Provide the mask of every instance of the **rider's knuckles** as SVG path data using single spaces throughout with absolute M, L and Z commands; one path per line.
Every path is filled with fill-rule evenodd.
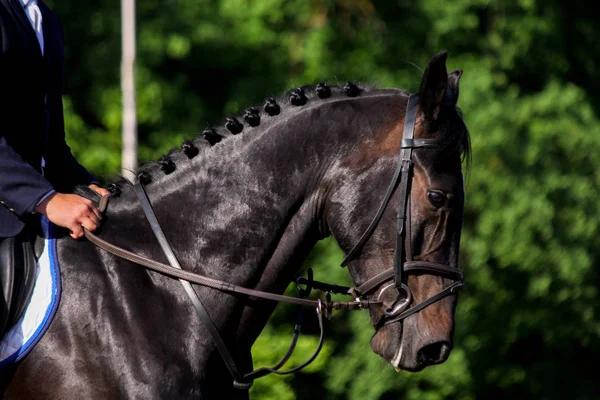
M 83 203 L 79 203 L 74 209 L 75 213 L 78 218 L 83 218 L 87 216 L 91 213 L 92 213 L 91 208 L 87 205 Z

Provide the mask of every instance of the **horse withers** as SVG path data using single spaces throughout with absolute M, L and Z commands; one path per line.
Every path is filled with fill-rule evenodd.
M 415 371 L 446 360 L 452 347 L 456 294 L 460 277 L 457 267 L 463 208 L 462 156 L 469 153 L 469 135 L 456 107 L 461 71 L 447 72 L 445 51 L 433 57 L 423 74 L 418 97 L 396 89 L 376 89 L 350 83 L 342 87 L 323 85 L 297 88 L 278 99 L 269 98 L 261 108 L 250 107 L 241 118 L 228 118 L 224 126 L 210 129 L 159 160 L 142 168 L 138 173 L 159 222 L 184 270 L 242 287 L 282 294 L 317 241 L 331 234 L 348 257 L 346 261 L 358 293 L 368 304 L 375 332 L 370 346 L 396 369 Z M 232 379 L 209 332 L 178 281 L 144 269 L 84 241 L 74 241 L 67 234 L 55 243 L 62 274 L 62 299 L 47 333 L 25 359 L 2 373 L 6 398 L 66 399 L 143 398 L 248 398 L 248 391 L 232 387 Z M 198 285 L 194 288 L 240 371 L 252 370 L 250 349 L 277 304 Z M 161 263 L 167 263 L 130 183 L 123 180 L 112 186 L 112 195 L 99 238 Z

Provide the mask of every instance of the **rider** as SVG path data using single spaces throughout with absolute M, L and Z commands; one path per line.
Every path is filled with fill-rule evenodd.
M 77 185 L 87 185 L 101 195 L 109 193 L 100 187 L 91 174 L 76 161 L 65 141 L 62 99 L 63 73 L 63 42 L 62 29 L 56 16 L 42 0 L 0 0 L 0 339 L 7 328 L 8 310 L 18 294 L 15 267 L 15 252 L 38 226 L 39 214 L 45 215 L 54 224 L 69 229 L 73 238 L 80 238 L 83 234 L 82 225 L 91 231 L 97 228 L 101 215 L 91 201 L 74 194 L 67 194 Z

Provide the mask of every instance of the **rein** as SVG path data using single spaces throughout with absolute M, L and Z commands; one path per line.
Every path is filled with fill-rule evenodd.
M 144 189 L 140 182 L 136 180 L 134 188 L 144 212 L 159 243 L 171 265 L 166 264 L 144 257 L 105 241 L 85 228 L 83 228 L 85 237 L 98 247 L 114 255 L 157 272 L 180 280 L 187 294 L 198 313 L 203 323 L 209 331 L 218 350 L 227 367 L 234 379 L 233 386 L 240 389 L 248 389 L 252 386 L 253 380 L 271 373 L 282 375 L 296 372 L 304 368 L 314 361 L 322 349 L 324 338 L 323 314 L 329 319 L 332 310 L 354 310 L 367 309 L 374 305 L 381 305 L 379 301 L 362 300 L 359 298 L 360 288 L 352 288 L 327 284 L 313 280 L 311 268 L 308 272 L 309 278 L 298 278 L 296 284 L 301 293 L 299 298 L 288 296 L 241 287 L 227 282 L 186 271 L 182 269 L 160 226 Z M 284 302 L 298 305 L 298 314 L 291 345 L 284 357 L 274 366 L 270 368 L 263 367 L 246 374 L 240 373 L 234 360 L 212 319 L 191 285 L 194 283 L 232 294 L 241 294 L 278 302 Z M 305 362 L 298 366 L 286 371 L 278 371 L 289 359 L 293 353 L 300 332 L 302 321 L 302 306 L 310 306 L 315 307 L 319 323 L 320 333 L 319 342 L 313 355 Z M 312 288 L 327 291 L 326 300 L 312 300 L 304 298 L 310 294 Z M 355 300 L 351 302 L 330 301 L 330 293 L 350 295 L 354 296 Z M 101 213 L 105 212 L 108 205 L 109 195 L 104 195 L 101 200 L 98 208 Z M 303 284 L 307 286 L 303 289 L 299 286 Z
M 112 244 L 101 238 L 84 228 L 84 233 L 87 239 L 98 247 L 114 255 L 167 276 L 204 286 L 232 294 L 241 294 L 278 302 L 284 302 L 298 305 L 316 307 L 320 305 L 327 310 L 355 310 L 366 309 L 381 303 L 376 301 L 363 300 L 348 302 L 310 300 L 251 289 L 235 285 L 230 283 L 191 272 L 147 258 Z M 355 295 L 352 288 L 342 286 L 325 284 L 312 280 L 315 289 L 323 287 L 325 291 L 337 294 Z M 110 196 L 106 195 L 101 199 L 99 210 L 104 213 Z M 135 182 L 136 192 L 143 189 L 139 182 Z M 305 278 L 301 278 L 301 283 L 311 283 Z M 359 286 L 356 290 L 358 294 L 362 293 Z
M 143 186 L 139 181 L 135 181 L 133 186 L 144 213 L 170 265 L 165 264 L 139 255 L 110 243 L 83 228 L 86 238 L 98 247 L 114 255 L 162 274 L 180 280 L 204 324 L 209 331 L 220 354 L 234 379 L 234 387 L 241 389 L 250 389 L 253 380 L 271 373 L 288 374 L 301 370 L 312 362 L 319 355 L 324 339 L 323 316 L 330 318 L 332 310 L 356 310 L 376 308 L 383 309 L 383 317 L 375 324 L 376 328 L 400 321 L 464 287 L 462 273 L 458 268 L 434 262 L 413 260 L 410 241 L 410 194 L 413 164 L 412 153 L 414 149 L 437 148 L 440 142 L 432 139 L 414 139 L 418 95 L 410 95 L 407 107 L 399 163 L 379 209 L 364 233 L 342 262 L 343 267 L 356 256 L 376 228 L 395 190 L 399 185 L 399 196 L 396 244 L 393 267 L 369 279 L 357 287 L 352 288 L 314 281 L 312 271 L 308 269 L 308 278 L 299 277 L 295 282 L 301 294 L 298 298 L 242 287 L 227 282 L 186 271 L 182 269 L 159 224 Z M 291 345 L 284 357 L 273 368 L 261 368 L 246 374 L 240 373 L 216 326 L 191 285 L 193 283 L 231 294 L 239 294 L 279 302 L 298 304 L 298 316 Z M 315 307 L 320 327 L 320 337 L 316 351 L 305 363 L 286 371 L 278 371 L 292 355 L 300 330 L 302 318 L 302 306 Z M 408 309 L 412 301 L 411 291 L 402 279 L 405 272 L 436 274 L 456 281 L 435 295 Z M 311 300 L 306 298 L 313 288 L 326 292 L 325 299 Z M 331 301 L 331 293 L 353 296 L 354 301 L 348 302 Z M 393 282 L 383 286 L 374 300 L 361 299 L 393 278 Z M 107 208 L 109 196 L 105 195 L 100 202 L 99 209 L 103 214 Z

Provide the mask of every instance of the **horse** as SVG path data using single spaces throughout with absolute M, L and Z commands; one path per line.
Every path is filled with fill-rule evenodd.
M 461 69 L 447 73 L 445 51 L 433 56 L 422 75 L 418 97 L 399 89 L 382 89 L 350 82 L 343 86 L 321 84 L 297 88 L 276 99 L 268 98 L 262 108 L 250 107 L 242 116 L 228 118 L 223 126 L 207 129 L 203 135 L 138 170 L 138 182 L 142 184 L 158 220 L 184 270 L 242 287 L 282 295 L 316 242 L 331 234 L 347 256 L 348 271 L 357 288 L 370 287 L 362 293 L 368 304 L 375 305 L 390 297 L 389 307 L 367 307 L 374 326 L 371 348 L 397 370 L 415 371 L 446 361 L 452 348 L 457 291 L 447 290 L 456 280 L 464 201 L 463 163 L 470 150 L 469 135 L 457 106 Z M 6 399 L 94 399 L 115 398 L 248 399 L 248 389 L 236 387 L 211 334 L 178 281 L 160 273 L 152 272 L 107 252 L 86 240 L 73 240 L 66 233 L 55 244 L 61 265 L 62 295 L 59 308 L 46 334 L 28 356 L 3 374 Z M 197 285 L 193 289 L 205 307 L 238 369 L 248 372 L 253 368 L 250 350 L 277 303 Z M 112 195 L 97 237 L 150 259 L 166 262 L 168 257 L 161 250 L 130 182 L 123 179 L 110 186 Z M 388 272 L 394 264 L 400 265 L 400 271 Z M 412 313 L 402 319 L 397 316 L 412 309 Z M 422 267 L 408 268 L 408 260 Z M 426 304 L 415 310 L 414 304 Z

